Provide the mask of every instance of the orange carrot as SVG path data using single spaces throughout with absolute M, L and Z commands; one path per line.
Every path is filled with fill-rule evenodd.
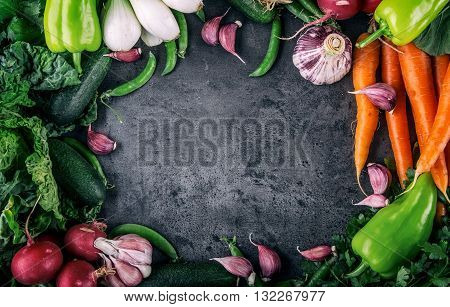
M 437 113 L 430 133 L 425 145 L 421 151 L 421 154 L 417 166 L 416 176 L 428 171 L 443 154 L 445 148 L 450 138 L 450 70 L 448 68 L 442 84 L 441 91 Z M 443 192 L 445 196 L 447 193 Z M 447 181 L 445 187 L 447 187 Z
M 449 55 L 442 55 L 440 56 L 433 57 L 432 61 L 433 65 L 433 69 L 435 84 L 436 91 L 438 100 L 441 92 L 441 85 L 445 77 L 446 72 L 449 64 Z
M 430 136 L 437 109 L 437 105 L 434 86 L 431 60 L 429 56 L 418 48 L 412 43 L 398 48 L 403 52 L 399 56 L 402 73 L 407 93 L 411 103 L 418 141 L 422 154 L 427 144 L 428 137 Z M 448 183 L 448 177 L 446 164 L 444 155 L 442 154 L 443 148 L 436 158 L 435 163 L 431 162 L 429 153 L 422 160 L 430 162 L 430 168 L 434 181 L 439 190 L 446 195 L 446 190 Z M 421 169 L 426 170 L 426 166 Z
M 450 56 L 448 55 L 440 55 L 442 56 L 437 56 L 433 58 L 433 68 L 437 95 L 438 99 L 441 91 L 441 85 L 445 76 L 449 63 Z M 445 157 L 447 166 L 447 170 L 450 174 L 450 144 L 447 144 L 445 151 Z M 450 179 L 449 181 L 449 186 L 450 184 Z
M 401 186 L 404 188 L 404 181 L 409 180 L 406 174 L 408 169 L 413 167 L 413 162 L 407 116 L 406 109 L 406 95 L 398 56 L 397 52 L 388 46 L 383 44 L 382 47 L 382 55 L 381 60 L 382 64 L 382 81 L 392 86 L 395 90 L 397 94 L 397 101 L 395 109 L 391 112 L 386 112 L 386 119 L 392 148 L 396 164 L 397 172 Z
M 363 192 L 364 192 L 360 184 L 360 174 L 366 163 L 373 138 L 378 125 L 378 117 L 379 111 L 364 94 L 356 94 L 357 110 L 357 123 L 355 135 L 355 146 L 354 159 L 358 184 Z M 376 72 L 379 65 L 380 45 L 378 41 L 374 41 L 365 48 L 355 48 L 354 52 L 353 77 L 353 83 L 356 91 L 376 83 Z M 365 39 L 369 34 L 364 33 L 359 36 L 358 41 Z

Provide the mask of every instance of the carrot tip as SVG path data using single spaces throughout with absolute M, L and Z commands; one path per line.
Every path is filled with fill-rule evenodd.
M 360 173 L 358 173 L 357 176 L 357 182 L 360 189 L 362 193 L 366 196 L 368 196 L 367 194 L 364 190 L 361 184 L 360 179 Z

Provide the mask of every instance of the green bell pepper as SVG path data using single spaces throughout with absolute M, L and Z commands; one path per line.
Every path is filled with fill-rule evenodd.
M 434 216 L 436 211 L 437 191 L 430 173 L 425 173 L 419 177 L 414 187 L 408 192 L 396 199 L 393 203 L 382 209 L 356 234 L 352 240 L 352 248 L 355 253 L 362 257 L 362 262 L 352 273 L 346 274 L 349 278 L 358 276 L 369 267 L 374 271 L 378 273 L 385 278 L 391 278 L 396 275 L 401 265 L 410 260 L 419 252 L 421 245 L 428 240 L 432 230 Z
M 68 51 L 73 54 L 74 65 L 78 72 L 81 73 L 81 52 L 85 50 L 93 52 L 99 49 L 102 39 L 101 29 L 97 13 L 96 0 L 47 0 L 44 15 L 44 26 L 46 43 L 48 47 L 52 52 L 57 53 Z
M 393 43 L 400 46 L 408 44 L 420 35 L 426 28 L 438 15 L 449 2 L 449 0 L 409 0 L 405 1 L 397 0 L 383 0 L 377 8 L 374 14 L 374 17 L 380 28 L 364 40 L 356 44 L 359 49 L 366 46 L 383 35 L 391 39 Z

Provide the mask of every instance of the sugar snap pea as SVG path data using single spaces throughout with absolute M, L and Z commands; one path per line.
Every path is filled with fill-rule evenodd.
M 172 244 L 165 238 L 160 234 L 154 230 L 145 226 L 136 224 L 124 224 L 118 226 L 111 230 L 109 236 L 112 237 L 110 238 L 127 234 L 135 234 L 140 236 L 148 240 L 152 245 L 160 250 L 170 258 L 174 262 L 179 260 L 178 254 Z
M 278 16 L 276 16 L 272 23 L 272 27 L 270 40 L 267 52 L 263 60 L 259 66 L 254 72 L 250 74 L 250 77 L 259 77 L 265 75 L 271 68 L 274 64 L 278 55 L 279 48 L 280 44 L 280 39 L 282 25 L 281 24 L 281 18 Z
M 186 19 L 184 14 L 173 9 L 173 13 L 176 19 L 179 26 L 180 31 L 180 35 L 177 41 L 178 41 L 178 55 L 180 58 L 184 58 L 188 47 L 188 29 Z
M 150 79 L 153 75 L 156 67 L 156 59 L 153 53 L 150 50 L 149 54 L 149 58 L 147 63 L 144 69 L 138 76 L 131 80 L 120 85 L 114 89 L 106 91 L 102 94 L 100 98 L 102 101 L 106 98 L 124 96 L 131 93 L 145 85 Z
M 64 137 L 63 140 L 65 143 L 69 145 L 79 153 L 83 158 L 87 160 L 98 173 L 102 180 L 106 187 L 108 184 L 107 179 L 105 174 L 100 163 L 97 158 L 88 147 L 76 139 L 68 137 Z
M 174 69 L 176 65 L 177 61 L 177 48 L 176 43 L 173 39 L 173 41 L 165 42 L 166 56 L 166 62 L 165 67 L 162 73 L 162 77 L 163 76 L 170 74 Z

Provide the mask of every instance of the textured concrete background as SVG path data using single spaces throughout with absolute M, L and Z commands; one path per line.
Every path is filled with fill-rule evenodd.
M 352 155 L 353 140 L 351 127 L 356 111 L 354 97 L 345 93 L 353 88 L 350 76 L 331 86 L 315 86 L 301 78 L 291 59 L 295 41 L 283 42 L 277 63 L 263 79 L 246 77 L 260 62 L 266 51 L 271 26 L 252 23 L 233 9 L 223 21 L 230 22 L 239 19 L 245 24 L 238 31 L 237 50 L 246 61 L 246 66 L 219 47 L 207 47 L 200 38 L 201 23 L 195 15 L 188 16 L 190 45 L 187 57 L 178 63 L 175 72 L 165 77 L 160 76 L 164 63 L 164 47 L 153 49 L 158 59 L 157 73 L 143 88 L 128 96 L 114 99 L 111 104 L 124 117 L 124 124 L 118 123 L 112 112 L 102 107 L 95 129 L 109 134 L 117 140 L 119 147 L 114 153 L 101 159 L 108 177 L 115 186 L 110 192 L 102 214 L 112 226 L 124 223 L 136 223 L 148 225 L 165 235 L 176 247 L 185 260 L 196 261 L 227 255 L 228 250 L 218 237 L 237 235 L 241 248 L 257 264 L 257 250 L 248 242 L 247 235 L 253 231 L 255 240 L 274 247 L 282 256 L 284 274 L 289 275 L 298 271 L 299 256 L 295 246 L 304 249 L 329 242 L 331 235 L 342 231 L 347 219 L 359 209 L 351 205 L 362 197 L 355 183 Z M 189 137 L 177 136 L 173 127 L 160 132 L 160 146 L 157 150 L 161 157 L 169 157 L 168 161 L 150 165 L 144 163 L 149 155 L 144 146 L 151 133 L 145 123 L 148 118 L 172 123 L 178 119 L 185 119 L 197 124 L 199 119 L 209 119 L 216 122 L 222 119 L 256 119 L 264 126 L 270 118 L 278 120 L 292 129 L 291 136 L 276 140 L 273 144 L 294 144 L 295 151 L 287 156 L 295 162 L 279 167 L 255 163 L 239 163 L 242 148 L 252 150 L 240 141 L 231 146 L 226 144 L 221 133 L 211 136 L 219 151 L 227 149 L 213 166 L 205 166 L 195 160 L 186 167 L 178 166 L 171 157 L 176 155 L 177 144 L 188 139 L 195 142 L 195 153 L 206 146 L 198 142 L 198 132 L 182 131 Z M 114 63 L 103 88 L 110 88 L 135 76 L 146 63 L 145 58 L 133 64 Z M 388 154 L 385 123 L 381 122 L 381 128 L 373 145 L 371 161 L 379 161 Z M 342 24 L 343 30 L 354 43 L 358 34 L 365 30 L 367 18 L 361 15 Z M 221 15 L 227 8 L 226 1 L 205 1 L 207 17 Z M 283 17 L 286 36 L 294 32 L 303 24 L 286 12 Z M 248 134 L 250 143 L 259 139 L 250 131 L 241 131 L 238 126 L 237 135 Z M 163 148 L 164 141 L 173 145 Z

